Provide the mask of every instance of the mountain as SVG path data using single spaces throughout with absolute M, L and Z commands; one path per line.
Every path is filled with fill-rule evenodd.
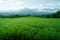
M 23 15 L 39 15 L 37 16 L 42 15 L 44 15 L 53 13 L 54 12 L 45 11 L 41 10 L 43 11 L 39 11 L 35 9 L 28 9 L 27 8 L 17 11 L 18 14 Z
M 17 14 L 20 15 L 32 15 L 39 16 L 49 14 L 53 13 L 53 12 L 47 9 L 39 10 L 41 9 L 34 9 L 24 8 L 24 9 L 13 11 L 0 11 L 0 16 L 13 16 Z

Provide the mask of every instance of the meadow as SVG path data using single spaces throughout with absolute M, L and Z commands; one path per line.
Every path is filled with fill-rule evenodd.
M 60 18 L 46 18 L 32 17 L 21 17 L 19 18 L 0 18 L 0 40 L 60 40 Z

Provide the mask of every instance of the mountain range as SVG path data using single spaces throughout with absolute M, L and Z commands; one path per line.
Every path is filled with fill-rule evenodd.
M 51 9 L 49 10 L 49 9 L 28 9 L 28 8 L 25 8 L 20 10 L 16 10 L 16 11 L 12 10 L 9 11 L 7 10 L 7 11 L 0 11 L 0 16 L 12 16 L 18 14 L 18 15 L 37 15 L 40 16 L 41 15 L 51 14 L 55 12 L 54 10 Z M 51 10 L 52 10 L 52 11 Z

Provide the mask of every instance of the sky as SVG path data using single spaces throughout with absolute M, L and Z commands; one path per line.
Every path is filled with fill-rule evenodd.
M 60 0 L 0 0 L 0 10 L 20 10 L 25 8 L 36 9 L 46 9 L 44 8 L 49 9 L 60 9 Z

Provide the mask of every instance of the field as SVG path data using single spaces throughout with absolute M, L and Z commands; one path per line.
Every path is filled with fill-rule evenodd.
M 0 18 L 0 40 L 60 40 L 60 18 L 46 18 L 32 17 L 21 17 L 19 18 Z

